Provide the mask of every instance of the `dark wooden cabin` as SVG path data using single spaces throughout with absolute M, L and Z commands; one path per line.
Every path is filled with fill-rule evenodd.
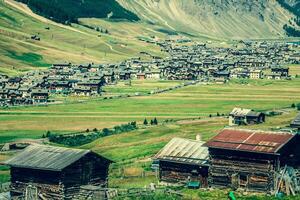
M 84 199 L 84 195 L 90 195 L 88 194 L 83 194 L 81 190 L 81 186 L 96 186 L 100 188 L 106 188 L 108 181 L 108 171 L 111 161 L 91 151 L 87 150 L 72 149 L 42 145 L 32 145 L 27 147 L 24 151 L 3 163 L 11 167 L 11 195 L 12 199 L 17 199 L 26 195 L 36 196 L 39 199 L 46 199 L 57 200 L 74 199 L 79 196 Z
M 289 167 L 293 169 L 298 169 L 300 159 L 299 148 L 299 136 L 288 133 L 280 132 L 268 132 L 256 130 L 248 130 L 224 129 L 215 137 L 206 143 L 208 148 L 210 157 L 209 180 L 209 184 L 213 187 L 225 187 L 240 188 L 251 191 L 269 192 L 271 193 L 279 189 L 278 179 L 284 168 Z M 299 180 L 299 177 L 294 178 Z
M 168 144 L 155 155 L 154 159 L 159 161 L 159 180 L 168 184 L 176 184 L 189 185 L 192 187 L 207 187 L 208 167 L 208 148 L 203 146 L 204 142 L 200 141 L 186 139 L 180 138 L 173 138 Z
M 229 124 L 230 126 L 235 125 L 242 125 L 253 124 L 257 124 L 265 122 L 265 114 L 261 112 L 256 112 L 250 109 L 236 108 L 234 108 L 229 115 Z

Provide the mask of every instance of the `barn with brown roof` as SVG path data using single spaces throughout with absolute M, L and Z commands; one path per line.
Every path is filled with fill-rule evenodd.
M 17 199 L 21 198 L 30 199 L 49 199 L 56 200 L 75 199 L 79 197 L 86 200 L 90 194 L 87 192 L 83 192 L 82 187 L 93 186 L 100 188 L 107 188 L 108 179 L 108 171 L 111 161 L 89 150 L 77 149 L 73 149 L 43 145 L 31 145 L 21 152 L 4 163 L 2 163 L 11 167 L 11 199 Z
M 289 167 L 295 169 L 297 169 L 300 163 L 299 144 L 299 136 L 283 132 L 275 132 L 255 130 L 223 129 L 219 134 L 209 141 L 206 144 L 208 148 L 210 157 L 209 180 L 210 185 L 214 187 L 224 187 L 241 188 L 247 190 L 254 191 L 273 192 L 278 190 L 278 178 L 283 169 Z

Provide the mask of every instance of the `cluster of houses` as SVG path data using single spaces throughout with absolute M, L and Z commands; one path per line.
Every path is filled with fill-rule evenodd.
M 102 64 L 98 65 L 92 64 L 73 65 L 70 63 L 54 64 L 48 70 L 42 71 L 33 71 L 18 77 L 9 77 L 5 75 L 0 75 L 0 106 L 12 105 L 46 103 L 50 94 L 59 94 L 84 96 L 97 95 L 101 93 L 101 87 L 106 84 L 112 84 L 118 81 L 136 79 L 156 79 L 179 80 L 199 80 L 214 81 L 218 83 L 223 83 L 230 79 L 237 78 L 242 78 L 259 79 L 263 78 L 272 79 L 290 79 L 289 68 L 283 67 L 286 64 L 300 64 L 300 54 L 297 44 L 273 42 L 249 42 L 241 41 L 239 47 L 232 48 L 210 47 L 206 44 L 193 43 L 189 44 L 171 40 L 156 41 L 156 44 L 160 46 L 162 50 L 168 53 L 170 57 L 162 58 L 155 56 L 151 56 L 151 61 L 143 61 L 139 57 L 126 60 L 120 63 L 110 64 Z M 148 52 L 141 52 L 142 55 Z
M 207 44 L 195 44 L 189 45 L 177 44 L 170 40 L 162 42 L 158 42 L 162 49 L 167 52 L 170 56 L 157 64 L 161 70 L 161 75 L 168 79 L 198 79 L 202 77 L 209 78 L 219 81 L 225 81 L 229 79 L 239 78 L 262 79 L 260 78 L 273 79 L 289 79 L 289 69 L 283 66 L 286 64 L 300 64 L 300 53 L 297 44 L 270 42 L 260 42 L 242 41 L 234 48 L 229 48 L 211 47 Z

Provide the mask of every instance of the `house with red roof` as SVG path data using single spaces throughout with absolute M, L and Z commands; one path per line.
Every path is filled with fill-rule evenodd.
M 205 144 L 208 148 L 210 165 L 209 170 L 209 184 L 213 187 L 230 187 L 236 189 L 240 188 L 249 191 L 255 191 L 275 193 L 278 192 L 283 184 L 284 177 L 295 175 L 289 182 L 286 182 L 286 186 L 290 192 L 295 192 L 299 179 L 295 174 L 300 164 L 300 154 L 299 135 L 283 132 L 278 132 L 255 130 L 231 129 L 223 129 L 220 133 Z

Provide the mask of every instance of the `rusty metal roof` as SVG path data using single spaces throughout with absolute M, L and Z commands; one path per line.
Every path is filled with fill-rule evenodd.
M 229 150 L 244 151 L 275 154 L 288 142 L 296 135 L 284 132 L 276 132 L 256 130 L 229 129 L 223 129 L 219 134 L 205 144 L 210 148 L 229 149 Z
M 167 145 L 156 154 L 154 158 L 160 160 L 165 160 L 173 162 L 177 162 L 191 164 L 201 165 L 205 165 L 207 164 L 208 156 L 208 148 L 205 146 L 203 146 L 204 142 L 200 141 L 193 140 L 180 138 L 173 138 Z

